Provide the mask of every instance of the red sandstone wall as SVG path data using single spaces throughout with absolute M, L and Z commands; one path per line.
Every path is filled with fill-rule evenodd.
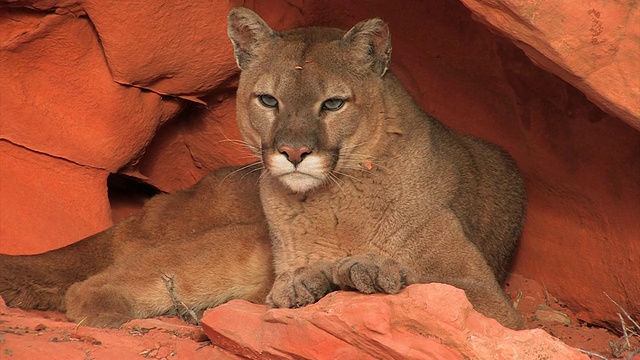
M 542 2 L 534 9 L 507 1 L 463 1 L 492 29 L 472 19 L 472 13 L 460 3 L 446 0 L 390 2 L 382 1 L 299 1 L 230 1 L 256 9 L 275 29 L 311 24 L 348 28 L 363 18 L 378 16 L 390 23 L 394 48 L 391 67 L 427 111 L 457 130 L 482 137 L 508 148 L 525 174 L 530 201 L 528 219 L 514 270 L 541 282 L 586 320 L 617 322 L 616 309 L 603 294 L 608 293 L 633 314 L 640 315 L 638 269 L 640 265 L 640 103 L 640 79 L 633 71 L 640 49 L 637 5 L 599 4 L 598 8 L 552 7 L 553 1 Z M 8 1 L 26 7 L 0 8 L 0 253 L 36 253 L 64 245 L 112 225 L 105 178 L 112 171 L 136 176 L 167 192 L 190 185 L 212 168 L 248 162 L 246 151 L 227 139 L 238 139 L 234 123 L 234 81 L 237 73 L 225 31 L 226 2 L 201 0 L 166 2 L 162 7 L 121 2 L 106 6 L 100 1 Z M 573 26 L 558 28 L 550 17 L 560 18 Z

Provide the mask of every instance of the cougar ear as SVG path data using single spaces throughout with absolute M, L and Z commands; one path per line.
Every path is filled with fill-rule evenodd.
M 368 65 L 378 76 L 383 76 L 388 68 L 392 49 L 389 29 L 386 23 L 380 19 L 376 18 L 364 21 L 357 24 L 345 34 L 342 40 L 343 45 L 349 47 L 351 52 L 355 55 L 356 59 L 363 62 L 363 64 Z
M 239 68 L 243 70 L 247 68 L 263 46 L 276 37 L 275 31 L 270 28 L 259 15 L 249 9 L 241 7 L 234 7 L 228 15 L 228 35 L 234 47 L 236 61 Z

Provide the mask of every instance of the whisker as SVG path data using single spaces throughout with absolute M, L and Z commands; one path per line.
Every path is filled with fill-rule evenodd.
M 263 167 L 264 171 L 261 174 L 256 181 L 256 184 L 260 183 L 259 182 L 263 177 L 264 176 L 269 173 L 270 173 L 270 171 L 267 167 Z
M 261 167 L 258 167 L 249 171 L 242 176 L 241 179 L 241 180 L 245 178 L 247 176 L 257 171 L 259 171 L 263 170 L 263 166 L 259 166 Z
M 331 171 L 336 174 L 350 178 L 361 183 L 362 183 L 362 180 L 357 178 L 357 177 L 341 172 L 335 170 Z
M 217 141 L 218 145 L 220 143 L 230 142 L 234 144 L 237 144 L 246 145 L 248 144 L 244 141 L 239 139 L 234 139 L 226 138 L 225 136 L 225 139 L 219 140 Z
M 374 160 L 376 159 L 372 157 L 373 156 L 362 154 L 343 154 L 338 158 L 342 160 L 355 161 Z
M 329 172 L 329 175 L 333 177 L 336 180 L 342 183 L 343 185 L 345 182 L 345 181 L 336 176 L 334 171 L 330 171 L 332 172 Z
M 344 156 L 364 156 L 369 157 L 372 155 L 368 154 L 355 152 L 350 151 L 347 153 L 343 152 L 346 150 L 350 150 L 348 149 L 342 148 L 340 151 L 341 154 L 339 155 Z
M 229 142 L 236 145 L 241 145 L 246 148 L 255 153 L 259 153 L 258 148 L 249 144 L 245 141 L 240 139 L 232 139 L 227 136 L 224 132 L 222 128 L 218 126 L 219 133 L 226 139 L 220 140 L 216 143 L 220 143 Z
M 244 155 L 246 156 L 240 156 L 235 158 L 238 159 L 256 159 L 257 161 L 261 161 L 260 157 L 257 155 Z
M 334 183 L 340 188 L 340 191 L 344 193 L 344 191 L 343 187 L 339 184 L 338 180 L 340 180 L 335 175 L 330 172 L 331 173 L 328 173 L 327 179 L 331 180 Z
M 345 146 L 341 147 L 341 150 L 347 150 L 352 149 L 358 147 L 367 143 L 369 141 L 363 141 L 363 142 L 352 145 Z
M 227 142 L 237 146 L 243 149 L 247 149 L 253 153 L 257 153 L 258 151 L 257 147 L 251 145 L 245 142 L 243 142 L 235 140 L 221 140 L 217 142 L 218 144 L 223 143 L 227 143 Z
M 221 180 L 220 184 L 224 183 L 224 181 L 231 176 L 237 173 L 245 170 L 255 166 L 259 166 L 262 167 L 262 163 L 260 162 L 255 162 L 257 163 L 252 163 L 241 167 L 235 170 L 228 174 Z

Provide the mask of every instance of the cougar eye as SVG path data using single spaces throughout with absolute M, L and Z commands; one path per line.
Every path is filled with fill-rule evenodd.
M 341 98 L 332 98 L 327 100 L 322 103 L 322 109 L 325 110 L 332 111 L 336 111 L 343 107 L 344 103 L 345 104 L 346 100 Z
M 258 99 L 262 106 L 269 108 L 275 108 L 278 106 L 278 102 L 276 98 L 270 95 L 266 94 L 258 95 Z

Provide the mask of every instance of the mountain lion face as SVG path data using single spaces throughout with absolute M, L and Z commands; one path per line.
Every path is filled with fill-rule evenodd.
M 237 113 L 240 130 L 248 144 L 261 158 L 268 175 L 275 177 L 287 188 L 295 192 L 303 193 L 328 183 L 345 168 L 365 168 L 370 155 L 367 150 L 375 143 L 376 134 L 384 121 L 380 91 L 390 52 L 390 45 L 382 46 L 384 51 L 377 53 L 371 49 L 380 49 L 379 44 L 371 44 L 379 39 L 388 39 L 388 28 L 380 20 L 369 20 L 347 33 L 334 29 L 318 29 L 314 32 L 293 30 L 285 32 L 275 32 L 260 21 L 230 28 L 230 36 L 235 46 L 238 63 L 242 70 L 238 92 Z

